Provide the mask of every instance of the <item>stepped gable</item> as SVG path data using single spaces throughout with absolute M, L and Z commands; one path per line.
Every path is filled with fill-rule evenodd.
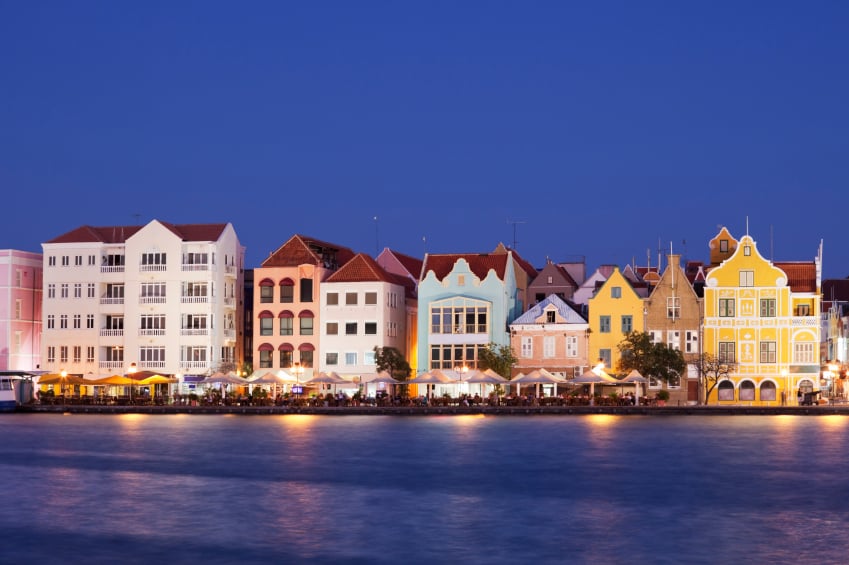
M 98 242 L 108 244 L 122 244 L 146 226 L 109 226 L 95 227 L 86 225 L 74 229 L 47 242 L 48 243 L 77 243 Z M 175 224 L 154 220 L 158 222 L 184 241 L 217 241 L 228 224 L 223 223 L 207 224 Z
M 505 274 L 508 257 L 507 253 L 481 254 L 446 254 L 426 255 L 422 269 L 422 281 L 431 270 L 438 280 L 442 280 L 453 270 L 454 266 L 459 259 L 463 259 L 468 263 L 471 270 L 480 280 L 485 279 L 490 270 L 494 270 L 497 277 L 503 281 Z
M 296 233 L 286 242 L 270 254 L 268 258 L 260 265 L 264 267 L 292 267 L 309 264 L 334 270 L 351 260 L 355 254 L 352 250 L 346 247 L 326 242 Z
M 787 274 L 788 280 L 788 284 L 793 292 L 817 292 L 816 277 L 816 266 L 814 262 L 777 262 L 772 263 L 774 266 L 779 268 Z

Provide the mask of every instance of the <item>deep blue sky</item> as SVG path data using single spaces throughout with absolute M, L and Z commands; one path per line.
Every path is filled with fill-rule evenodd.
M 143 223 L 156 218 L 177 223 L 232 222 L 247 251 L 248 266 L 255 266 L 296 231 L 373 254 L 378 244 L 417 256 L 430 252 L 482 252 L 513 241 L 515 223 L 518 250 L 535 264 L 584 254 L 590 270 L 601 263 L 646 262 L 646 250 L 673 247 L 690 259 L 708 259 L 708 241 L 722 223 L 739 237 L 748 226 L 765 256 L 781 260 L 811 260 L 823 238 L 825 276 L 849 276 L 845 210 L 849 195 L 849 2 L 367 2 L 26 2 L 0 0 L 0 185 L 3 195 L 0 247 L 40 250 L 40 243 L 78 226 Z

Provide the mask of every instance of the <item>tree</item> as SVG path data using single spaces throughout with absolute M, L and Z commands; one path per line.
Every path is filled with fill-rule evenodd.
M 668 384 L 672 380 L 679 379 L 686 369 L 686 362 L 681 351 L 670 347 L 662 343 L 653 343 L 651 337 L 648 333 L 635 331 L 629 333 L 618 345 L 621 356 L 617 366 L 618 371 L 625 373 L 635 369 L 645 377 L 661 381 Z
M 499 345 L 495 343 L 489 343 L 486 348 L 480 350 L 478 356 L 478 365 L 482 370 L 491 369 L 503 377 L 510 379 L 513 367 L 518 360 L 513 353 L 512 348 L 508 345 Z
M 409 377 L 411 372 L 411 368 L 408 362 L 403 355 L 397 348 L 391 347 L 374 347 L 375 357 L 375 362 L 377 371 L 387 371 L 392 377 L 405 382 Z
M 736 370 L 736 364 L 725 361 L 721 361 L 716 355 L 708 352 L 702 352 L 695 360 L 698 370 L 698 375 L 700 388 L 703 392 L 703 404 L 707 404 L 707 400 L 720 381 L 726 378 Z

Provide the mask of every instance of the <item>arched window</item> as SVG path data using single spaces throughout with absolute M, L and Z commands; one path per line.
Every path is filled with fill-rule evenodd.
M 718 384 L 717 390 L 718 400 L 723 401 L 732 401 L 735 399 L 734 392 L 734 387 L 732 381 L 725 380 Z
M 291 311 L 285 310 L 278 314 L 280 329 L 280 336 L 293 336 L 293 323 L 294 315 Z
M 260 336 L 271 336 L 273 333 L 273 314 L 268 310 L 260 312 L 259 316 Z
M 760 401 L 776 401 L 776 385 L 771 381 L 766 381 L 761 384 L 760 389 Z
M 305 310 L 298 313 L 299 321 L 299 327 L 300 335 L 307 336 L 313 335 L 314 331 L 314 314 L 309 310 Z
M 293 303 L 294 291 L 294 281 L 289 278 L 284 278 L 279 282 L 280 288 L 280 303 Z
M 751 381 L 747 380 L 740 383 L 740 387 L 739 398 L 742 401 L 755 401 L 755 384 Z
M 270 279 L 266 278 L 259 282 L 260 298 L 260 303 L 269 303 L 273 302 L 273 298 L 274 282 Z

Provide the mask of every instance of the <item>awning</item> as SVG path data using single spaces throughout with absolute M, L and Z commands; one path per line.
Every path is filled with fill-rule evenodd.
M 292 344 L 288 343 L 283 343 L 279 345 L 278 350 L 281 351 L 294 351 L 294 348 Z
M 292 279 L 288 278 L 284 278 L 280 280 L 279 285 L 282 286 L 294 286 L 294 282 Z
M 266 343 L 264 343 L 260 345 L 259 344 L 258 351 L 273 351 L 274 347 L 270 344 Z
M 265 278 L 259 282 L 259 286 L 274 286 L 274 281 L 268 278 Z
M 298 350 L 301 351 L 313 351 L 316 349 L 315 348 L 312 344 L 308 343 L 303 343 L 298 346 Z
M 273 313 L 267 310 L 261 311 L 258 315 L 259 318 L 274 318 Z
M 301 318 L 313 318 L 315 317 L 312 311 L 308 310 L 304 310 L 300 312 L 299 311 L 298 317 Z
M 287 310 L 283 310 L 285 311 L 281 311 L 278 315 L 278 318 L 294 318 L 294 314 L 291 311 Z

